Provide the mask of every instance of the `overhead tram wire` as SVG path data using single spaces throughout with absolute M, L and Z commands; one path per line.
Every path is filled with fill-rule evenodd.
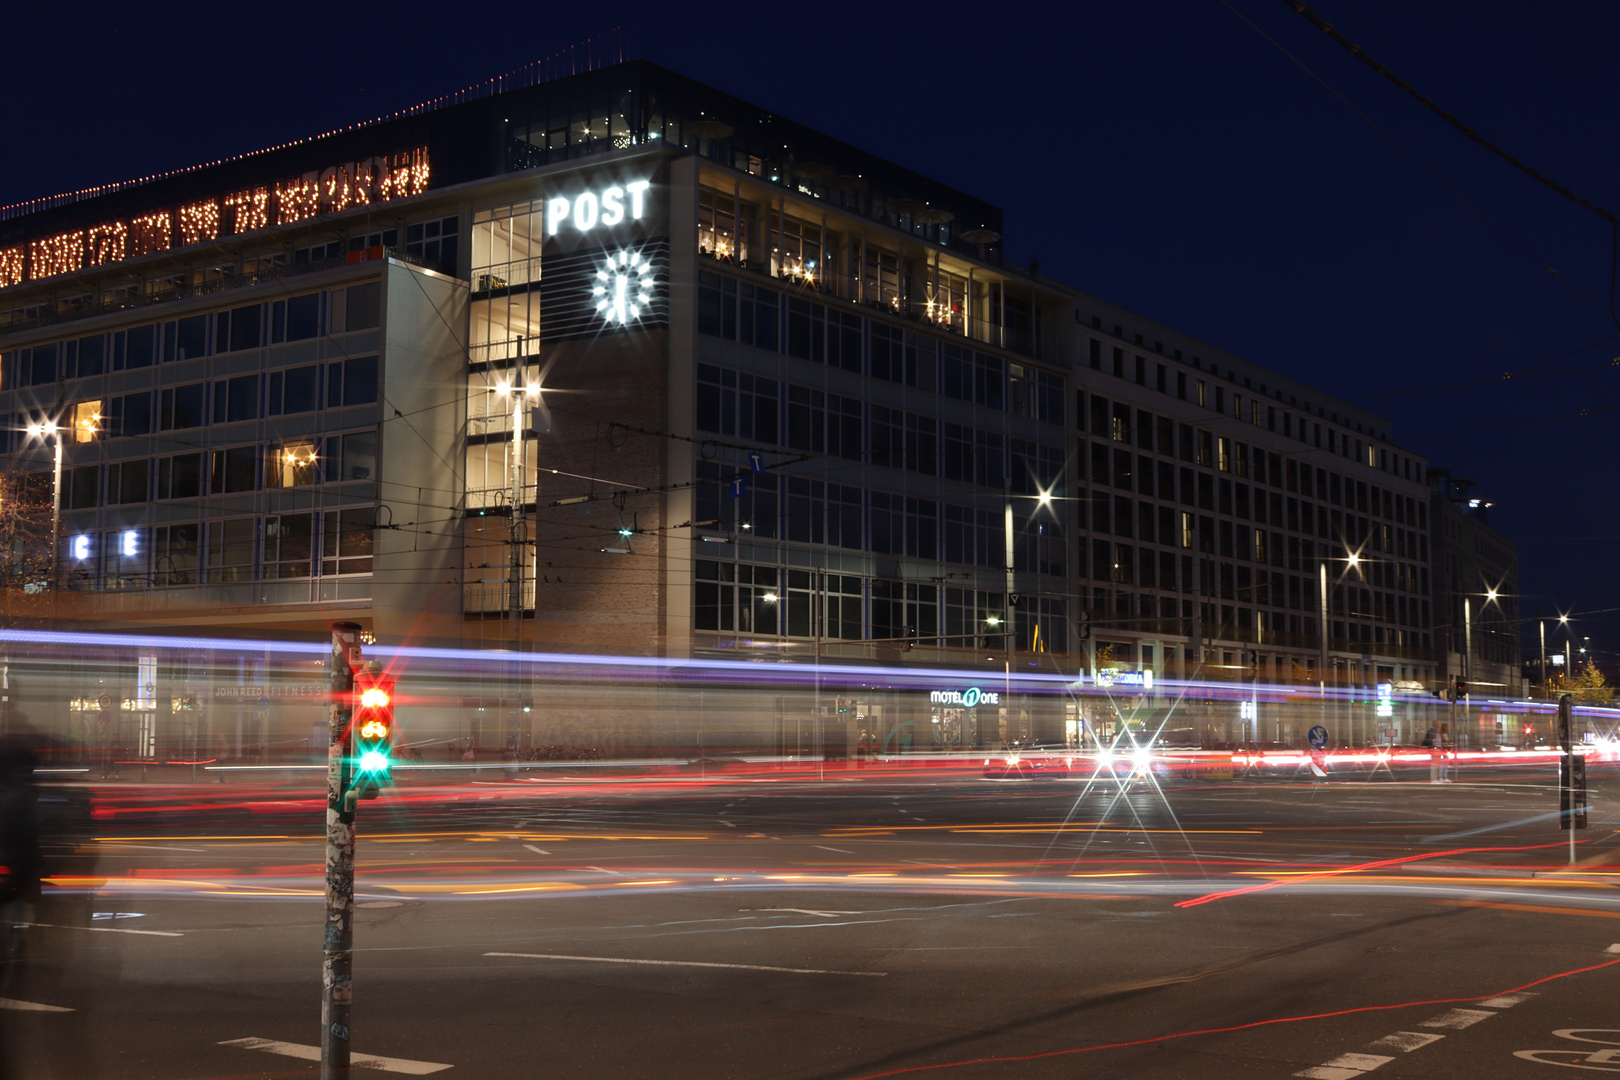
M 1616 287 L 1620 274 L 1620 221 L 1614 214 L 1582 197 L 1507 152 L 1418 91 L 1410 84 L 1397 76 L 1386 66 L 1370 57 L 1361 47 L 1347 38 L 1313 11 L 1301 0 L 1281 0 L 1289 7 L 1348 51 L 1359 60 L 1474 142 L 1506 161 L 1520 171 L 1568 200 L 1586 209 L 1609 223 L 1611 227 L 1611 303 L 1610 320 L 1620 331 L 1620 317 L 1616 304 Z

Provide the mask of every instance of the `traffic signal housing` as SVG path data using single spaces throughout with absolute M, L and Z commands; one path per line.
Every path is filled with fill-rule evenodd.
M 1462 701 L 1467 694 L 1467 683 L 1463 677 L 1457 676 L 1454 681 L 1453 694 L 1452 701 Z
M 352 787 L 359 799 L 376 798 L 382 787 L 391 785 L 391 769 L 395 736 L 394 697 L 394 678 L 378 673 L 358 672 L 355 679 L 355 701 L 351 719 L 353 756 Z

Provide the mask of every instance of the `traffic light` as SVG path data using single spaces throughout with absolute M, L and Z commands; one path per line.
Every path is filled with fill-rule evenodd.
M 391 784 L 390 770 L 394 743 L 394 679 L 385 675 L 367 672 L 357 672 L 355 680 L 355 705 L 352 716 L 353 778 L 352 786 L 358 798 L 376 798 L 381 787 Z
M 1453 697 L 1453 701 L 1459 701 L 1463 700 L 1467 693 L 1467 683 L 1463 677 L 1457 676 L 1454 681 Z

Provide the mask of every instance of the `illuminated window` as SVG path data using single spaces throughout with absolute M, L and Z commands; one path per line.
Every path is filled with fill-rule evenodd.
M 318 462 L 317 443 L 311 439 L 272 446 L 266 462 L 267 487 L 292 487 L 313 485 L 318 481 Z
M 748 257 L 748 236 L 752 228 L 748 204 L 741 204 L 740 221 L 738 210 L 739 204 L 734 197 L 703 187 L 699 195 L 698 243 L 700 253 L 723 261 L 746 262 Z
M 100 399 L 77 403 L 69 407 L 67 414 L 68 423 L 72 430 L 72 441 L 79 443 L 93 442 L 102 437 L 103 432 L 102 417 L 102 403 Z
M 1181 512 L 1181 547 L 1188 549 L 1192 548 L 1193 536 L 1193 527 L 1192 514 L 1188 512 Z M 1257 535 L 1257 543 L 1263 541 Z
M 149 532 L 139 529 L 124 529 L 105 532 L 102 536 L 102 588 L 107 589 L 125 589 L 145 587 L 148 583 Z

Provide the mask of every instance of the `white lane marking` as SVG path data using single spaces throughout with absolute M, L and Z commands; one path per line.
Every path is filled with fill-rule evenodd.
M 50 1012 L 55 1013 L 76 1011 L 71 1008 L 0 997 L 0 1010 Z
M 1421 1023 L 1417 1026 L 1460 1030 L 1496 1014 L 1488 1011 L 1473 1009 L 1453 1009 Z
M 863 913 L 858 911 L 844 911 L 786 908 L 770 908 L 766 909 L 738 909 L 752 911 L 794 913 L 825 917 L 832 917 Z
M 1359 1053 L 1345 1053 L 1325 1063 L 1323 1067 L 1332 1068 L 1353 1068 L 1364 1072 L 1372 1070 L 1395 1059 L 1389 1056 Z
M 1615 954 L 1620 953 L 1620 943 L 1614 943 L 1607 947 L 1608 948 L 1604 951 L 1609 954 Z
M 543 855 L 551 855 L 551 852 L 537 847 L 533 845 L 525 844 L 522 846 L 532 852 Z
M 144 913 L 128 912 L 94 912 L 92 915 L 92 920 L 99 921 L 115 919 L 144 917 Z
M 840 849 L 824 845 L 819 845 L 812 845 L 823 850 L 841 853 L 852 854 L 855 852 L 844 849 Z
M 1535 993 L 1526 992 L 1499 996 L 1479 1002 L 1479 1006 L 1497 1009 L 1508 1008 L 1536 996 Z
M 1351 1068 L 1320 1066 L 1315 1066 L 1310 1068 L 1296 1072 L 1293 1076 L 1313 1080 L 1354 1080 L 1364 1074 L 1364 1070 Z
M 805 974 L 845 975 L 869 977 L 887 976 L 885 972 L 814 969 L 803 969 L 773 966 L 708 962 L 597 957 L 572 955 L 490 952 L 482 955 L 493 957 L 508 957 L 655 966 L 668 966 L 747 970 Z
M 425 1075 L 452 1068 L 447 1064 L 351 1053 L 350 1061 L 351 1067 L 360 1067 L 413 1075 Z M 246 1038 L 222 1041 L 219 1045 L 237 1047 L 250 1050 L 259 1050 L 305 1060 L 319 1061 L 321 1057 L 320 1047 L 260 1038 Z
M 28 923 L 18 923 L 17 925 L 42 928 L 50 928 L 104 932 L 149 936 L 177 937 L 184 936 L 182 932 L 170 932 L 130 929 L 111 927 L 77 926 L 54 924 Z
M 1397 1050 L 1403 1053 L 1408 1053 L 1446 1037 L 1442 1035 L 1429 1033 L 1397 1032 L 1370 1043 L 1371 1047 Z
M 612 870 L 598 866 L 588 866 L 584 869 L 600 872 L 614 876 L 623 876 L 622 872 Z
M 734 828 L 738 827 L 734 823 L 722 819 L 720 822 L 728 827 Z

